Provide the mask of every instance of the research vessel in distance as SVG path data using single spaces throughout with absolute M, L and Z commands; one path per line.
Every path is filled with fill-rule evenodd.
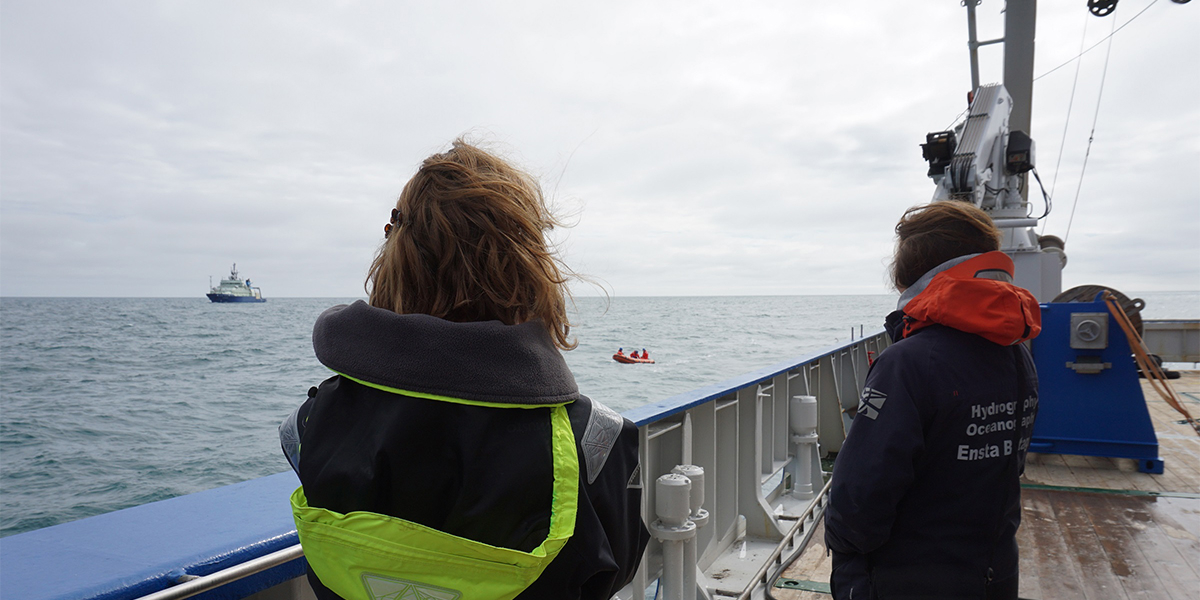
M 228 278 L 222 279 L 219 285 L 211 288 L 207 296 L 212 302 L 222 303 L 239 302 L 266 302 L 262 296 L 260 288 L 252 287 L 249 279 L 243 280 L 239 278 L 235 262 Z

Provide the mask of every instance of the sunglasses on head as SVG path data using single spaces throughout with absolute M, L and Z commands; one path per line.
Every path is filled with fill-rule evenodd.
M 390 221 L 384 225 L 384 233 L 386 239 L 394 227 L 399 227 L 402 223 L 403 219 L 403 215 L 398 208 L 393 208 L 391 212 L 391 217 Z

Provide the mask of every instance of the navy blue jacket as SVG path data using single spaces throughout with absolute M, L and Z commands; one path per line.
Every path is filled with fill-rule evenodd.
M 869 372 L 853 423 L 836 461 L 826 517 L 826 542 L 834 557 L 833 590 L 835 598 L 912 597 L 996 597 L 995 590 L 1011 588 L 1011 598 L 1016 596 L 1018 561 L 1015 537 L 1021 514 L 1019 480 L 1037 409 L 1037 381 L 1032 359 L 1024 345 L 1002 345 L 978 335 L 933 322 L 913 327 L 913 318 L 899 310 L 889 316 L 889 332 L 897 341 L 882 353 Z M 961 310 L 974 310 L 968 301 Z

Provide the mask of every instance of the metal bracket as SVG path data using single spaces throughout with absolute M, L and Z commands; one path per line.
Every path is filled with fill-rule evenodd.
M 1112 363 L 1108 362 L 1100 362 L 1097 360 L 1085 360 L 1092 357 L 1080 357 L 1078 362 L 1067 362 L 1066 367 L 1073 370 L 1077 373 L 1082 374 L 1097 374 L 1106 369 L 1112 368 Z

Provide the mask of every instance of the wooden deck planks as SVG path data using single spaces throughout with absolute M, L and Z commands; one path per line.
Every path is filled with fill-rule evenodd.
M 1154 510 L 1159 503 L 1170 505 L 1180 500 L 1161 499 L 1114 498 L 1109 501 L 1119 508 L 1129 520 L 1128 530 L 1133 544 L 1143 551 L 1157 576 L 1157 582 L 1164 590 L 1163 598 L 1200 600 L 1200 582 L 1196 575 L 1197 563 L 1200 559 L 1200 548 L 1195 547 L 1189 552 L 1175 543 L 1172 538 L 1180 524 L 1160 511 Z M 1200 500 L 1183 500 L 1184 504 L 1191 502 L 1193 519 L 1200 508 Z M 1168 520 L 1167 529 L 1163 527 L 1163 519 Z
M 1140 473 L 1136 469 L 1136 461 L 1129 459 L 1123 459 L 1107 457 L 1085 457 L 1093 469 L 1099 473 L 1104 473 L 1113 480 L 1114 485 L 1113 489 L 1120 489 L 1161 492 L 1166 491 L 1170 488 L 1165 485 L 1156 477 Z
M 824 541 L 824 526 L 822 520 L 814 531 L 812 536 L 802 555 L 785 570 L 783 577 L 800 580 L 828 583 L 832 568 L 831 558 L 827 556 L 826 547 Z M 813 592 L 774 588 L 771 593 L 780 600 L 829 600 L 829 595 Z
M 1041 585 L 1041 577 L 1031 577 L 1027 574 L 1037 573 L 1039 569 L 1039 561 L 1033 553 L 1021 551 L 1019 555 L 1020 593 L 1021 598 L 1047 598 Z M 1017 533 L 1017 543 L 1019 548 L 1025 548 L 1032 547 L 1034 543 L 1033 528 L 1022 526 Z M 1032 516 L 1026 508 L 1030 503 L 1028 499 L 1022 498 L 1023 507 L 1022 522 L 1028 521 Z
M 1093 457 L 1070 455 L 1062 455 L 1063 460 L 1068 466 L 1079 483 L 1079 487 L 1098 488 L 1122 488 L 1121 483 L 1128 481 L 1119 471 L 1112 468 L 1102 468 L 1113 463 L 1103 464 L 1103 461 L 1088 460 Z
M 1039 490 L 1035 492 L 1046 498 L 1056 516 L 1055 531 L 1061 535 L 1069 553 L 1066 566 L 1078 573 L 1084 598 L 1092 600 L 1127 598 L 1124 588 L 1113 571 L 1111 562 L 1096 531 L 1092 520 L 1093 514 L 1083 507 L 1079 497 L 1083 494 L 1058 493 Z M 1035 558 L 1041 557 L 1035 552 Z
M 1163 475 L 1169 475 L 1170 484 L 1176 487 L 1175 491 L 1188 491 L 1194 493 L 1200 493 L 1200 437 L 1194 433 L 1180 435 L 1168 434 L 1159 436 L 1160 454 L 1166 460 L 1172 460 L 1171 468 Z
M 1023 492 L 1023 522 L 1017 536 L 1021 552 L 1021 597 L 1033 599 L 1145 599 L 1200 600 L 1200 499 L 1159 497 L 1031 489 Z
M 1035 489 L 1026 489 L 1022 496 L 1023 520 L 1017 539 L 1021 552 L 1020 598 L 1047 600 L 1096 600 L 1145 599 L 1200 600 L 1200 499 L 1161 497 Z M 823 542 L 823 530 L 819 529 L 802 555 L 783 575 L 792 579 L 827 582 L 831 567 Z M 777 589 L 772 591 L 779 600 L 815 600 L 829 597 L 819 593 Z
M 1083 487 L 1071 467 L 1067 465 L 1063 455 L 1053 454 L 1040 454 L 1030 453 L 1027 459 L 1024 480 L 1033 483 L 1071 487 Z
M 1022 496 L 1023 520 L 1017 539 L 1021 552 L 1021 598 L 1044 600 L 1099 599 L 1147 599 L 1200 600 L 1200 498 L 1139 496 L 1137 492 L 1200 494 L 1200 439 L 1189 425 L 1177 423 L 1183 417 L 1142 382 L 1165 468 L 1163 475 L 1141 473 L 1132 459 L 1030 453 L 1023 483 L 1071 488 L 1109 489 L 1119 493 L 1093 493 L 1067 490 L 1025 489 Z M 804 554 L 783 575 L 792 579 L 827 582 L 831 566 L 823 545 L 823 525 L 815 534 Z M 1175 390 L 1200 397 L 1200 372 L 1192 371 L 1171 382 Z M 779 600 L 829 600 L 826 594 L 777 589 L 772 591 Z M 1200 417 L 1200 400 L 1181 392 L 1184 403 L 1193 416 Z
M 1021 573 L 1020 596 L 1024 598 L 1064 599 L 1085 597 L 1084 587 L 1080 574 L 1073 561 L 1073 554 L 1063 534 L 1059 529 L 1058 518 L 1046 492 L 1023 494 L 1023 519 L 1020 531 L 1032 543 L 1021 547 L 1022 555 L 1029 554 L 1037 566 L 1034 570 Z M 1040 589 L 1040 595 L 1034 596 L 1031 588 Z
M 1121 517 L 1131 517 L 1137 510 L 1135 504 L 1151 501 L 1146 499 L 1133 499 L 1126 497 L 1086 494 L 1080 499 L 1093 515 L 1097 524 L 1096 531 L 1115 573 L 1120 577 L 1129 598 L 1190 598 L 1176 589 L 1172 593 L 1172 577 L 1152 544 L 1145 544 L 1140 538 L 1140 533 L 1148 524 L 1143 520 L 1128 520 Z
M 1131 598 L 1153 598 L 1159 587 L 1150 582 L 1158 577 L 1142 550 L 1133 540 L 1128 531 L 1119 518 L 1112 513 L 1111 499 L 1099 494 L 1085 494 L 1078 497 L 1079 502 L 1090 518 L 1097 540 L 1108 562 L 1110 571 L 1119 581 L 1126 597 Z

